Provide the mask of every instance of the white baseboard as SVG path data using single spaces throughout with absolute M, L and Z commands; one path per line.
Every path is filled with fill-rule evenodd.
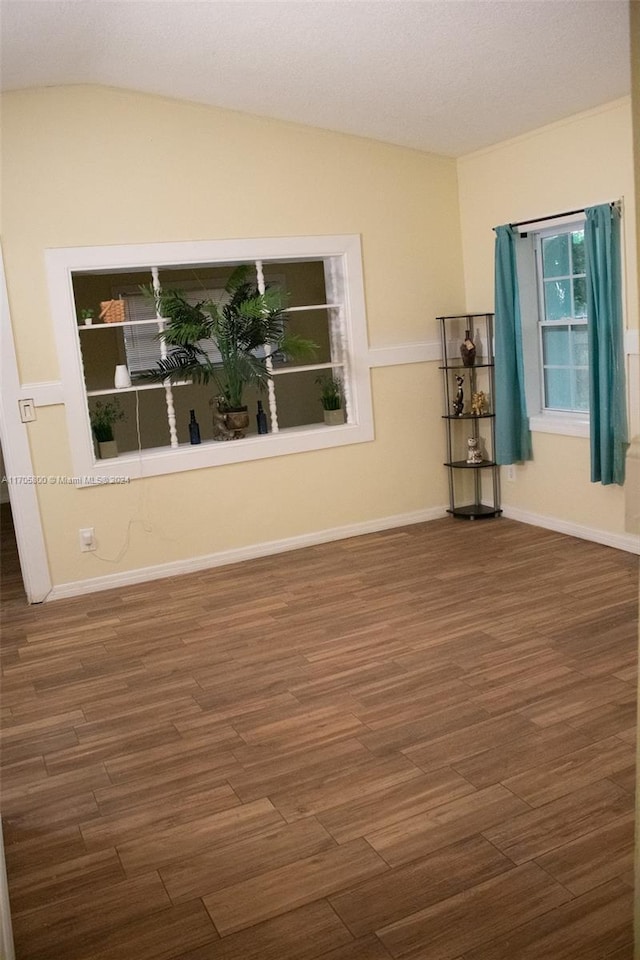
M 306 547 L 447 517 L 446 507 L 442 506 L 334 528 L 197 557 L 121 572 L 84 580 L 64 583 L 53 587 L 46 600 L 55 600 L 181 575 L 299 549 Z M 640 555 L 640 537 L 629 534 L 615 534 L 505 506 L 502 511 L 504 517 L 606 545 Z
M 446 507 L 435 507 L 419 511 L 329 529 L 280 540 L 267 542 L 188 559 L 110 574 L 85 580 L 64 583 L 54 587 L 47 597 L 47 601 L 73 597 L 87 593 L 107 590 L 153 580 L 172 577 L 294 550 L 323 543 L 330 542 L 403 526 L 444 518 L 446 514 Z
M 635 554 L 640 554 L 640 536 L 633 534 L 618 534 L 588 527 L 556 518 L 537 514 L 514 507 L 503 507 L 503 516 L 510 519 L 552 530 L 561 533 L 598 543 Z

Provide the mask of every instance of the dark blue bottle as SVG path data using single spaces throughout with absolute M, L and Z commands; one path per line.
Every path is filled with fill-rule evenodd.
M 195 410 L 191 410 L 190 415 L 189 430 L 190 442 L 192 445 L 201 443 L 200 429 L 195 417 Z
M 257 401 L 257 415 L 256 417 L 258 434 L 268 434 L 268 426 L 266 413 L 263 409 L 262 401 Z

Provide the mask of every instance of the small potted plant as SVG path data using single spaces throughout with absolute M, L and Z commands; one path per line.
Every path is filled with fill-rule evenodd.
M 99 457 L 103 459 L 112 458 L 119 456 L 113 430 L 114 424 L 125 419 L 125 415 L 117 399 L 96 403 L 90 414 L 91 425 L 98 447 Z
M 316 381 L 321 387 L 321 391 L 320 400 L 323 406 L 325 423 L 329 425 L 338 425 L 344 423 L 343 395 L 342 383 L 340 379 L 332 375 L 330 376 L 320 376 Z
M 91 308 L 85 308 L 80 311 L 80 315 L 81 325 L 88 326 L 92 325 L 95 313 L 95 310 Z

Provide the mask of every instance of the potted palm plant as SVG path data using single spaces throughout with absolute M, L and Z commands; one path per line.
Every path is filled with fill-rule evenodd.
M 114 424 L 125 419 L 125 415 L 117 399 L 104 401 L 97 401 L 90 414 L 90 420 L 92 428 L 98 447 L 99 457 L 103 459 L 118 457 L 118 451 L 113 430 Z
M 321 387 L 321 391 L 320 400 L 323 406 L 325 423 L 329 425 L 336 425 L 344 423 L 343 394 L 342 381 L 337 377 L 333 375 L 329 376 L 320 376 L 316 381 Z
M 249 421 L 244 395 L 245 387 L 252 385 L 264 390 L 271 376 L 267 360 L 277 352 L 299 361 L 313 359 L 317 348 L 316 343 L 286 331 L 285 294 L 268 286 L 263 294 L 249 278 L 251 267 L 243 263 L 234 270 L 225 287 L 226 298 L 221 305 L 209 299 L 193 304 L 187 302 L 182 292 L 171 290 L 157 294 L 147 288 L 143 292 L 155 298 L 158 315 L 166 320 L 165 328 L 159 335 L 168 347 L 168 355 L 158 361 L 157 366 L 143 375 L 144 379 L 173 382 L 188 379 L 201 384 L 214 384 L 217 393 L 215 418 L 223 418 L 231 439 L 242 438 Z M 214 341 L 220 359 L 211 359 L 204 346 L 204 341 Z M 228 439 L 222 431 L 213 429 L 217 439 Z

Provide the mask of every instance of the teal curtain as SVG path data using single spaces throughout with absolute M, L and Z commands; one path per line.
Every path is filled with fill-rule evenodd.
M 495 249 L 495 404 L 496 426 L 496 462 L 503 465 L 532 459 L 531 439 L 526 408 L 521 322 L 515 250 L 516 233 L 510 225 L 495 227 L 496 236 Z
M 589 358 L 591 475 L 591 482 L 623 485 L 625 476 L 625 457 L 628 440 L 627 429 L 622 313 L 620 229 L 620 210 L 615 206 L 605 204 L 586 209 L 585 240 Z

